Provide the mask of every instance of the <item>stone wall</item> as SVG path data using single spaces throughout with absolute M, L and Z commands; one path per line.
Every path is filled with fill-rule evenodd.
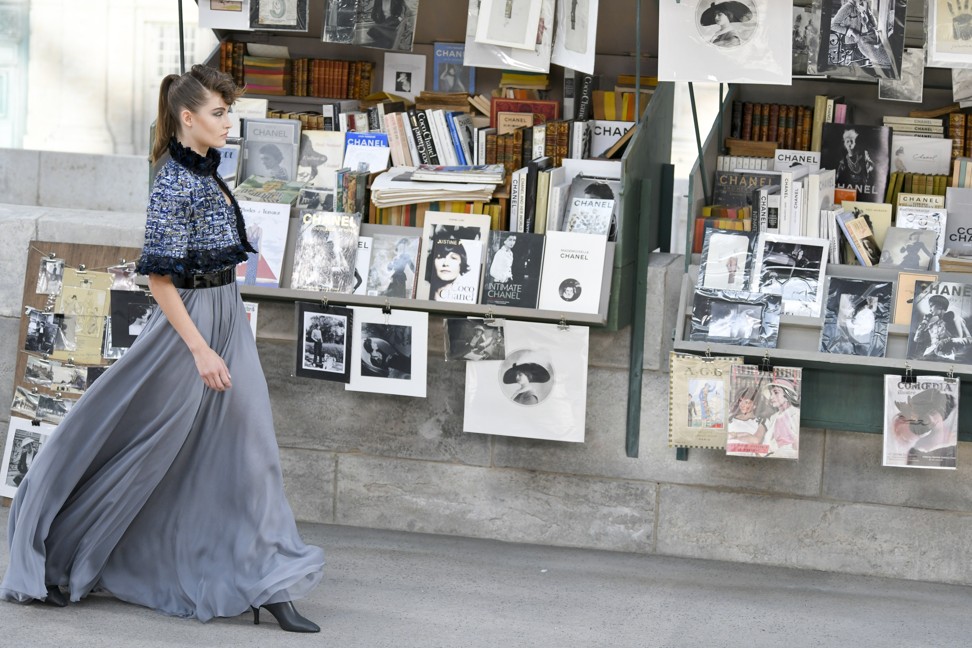
M 654 254 L 650 268 L 640 458 L 626 458 L 624 451 L 629 330 L 613 333 L 592 329 L 585 444 L 570 444 L 462 433 L 463 363 L 446 363 L 434 350 L 429 357 L 429 397 L 422 399 L 345 392 L 341 386 L 293 377 L 294 327 L 292 303 L 262 301 L 257 342 L 269 383 L 288 494 L 299 520 L 489 538 L 512 541 L 706 558 L 966 584 L 972 584 L 972 561 L 963 538 L 972 528 L 972 453 L 968 443 L 960 443 L 958 471 L 931 471 L 882 468 L 880 435 L 803 429 L 799 462 L 728 458 L 713 451 L 690 451 L 688 461 L 679 461 L 667 446 L 667 359 L 682 273 L 682 257 Z M 26 254 L 31 240 L 141 245 L 147 172 L 143 160 L 0 150 L 0 231 L 4 232 L 0 262 L 0 395 L 11 398 Z M 430 350 L 442 349 L 440 317 L 430 320 Z

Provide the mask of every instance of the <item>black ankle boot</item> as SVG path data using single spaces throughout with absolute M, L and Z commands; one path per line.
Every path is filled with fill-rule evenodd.
M 291 601 L 278 603 L 266 604 L 259 607 L 266 609 L 277 621 L 282 630 L 291 632 L 314 633 L 321 631 L 319 626 L 299 614 Z M 254 624 L 259 624 L 260 608 L 251 607 L 254 619 Z
M 44 602 L 49 605 L 59 607 L 66 607 L 68 604 L 68 599 L 61 591 L 57 585 L 47 585 L 47 595 Z

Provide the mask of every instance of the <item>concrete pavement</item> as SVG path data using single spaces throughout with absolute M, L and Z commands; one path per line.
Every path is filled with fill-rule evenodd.
M 260 626 L 253 626 L 249 615 L 209 622 L 172 618 L 103 596 L 92 596 L 67 608 L 0 603 L 0 644 L 12 647 L 227 647 L 328 646 L 333 648 L 666 647 L 674 648 L 855 646 L 955 647 L 968 645 L 972 622 L 968 614 L 972 588 L 708 561 L 526 545 L 338 526 L 301 524 L 304 540 L 324 547 L 328 560 L 323 584 L 297 608 L 323 627 L 317 636 L 283 633 L 265 611 Z M 6 569 L 6 508 L 0 508 L 1 537 L 0 570 Z

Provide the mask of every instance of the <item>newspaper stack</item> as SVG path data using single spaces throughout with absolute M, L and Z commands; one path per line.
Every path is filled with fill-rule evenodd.
M 416 167 L 399 166 L 380 174 L 374 180 L 371 187 L 372 203 L 378 208 L 392 207 L 424 202 L 441 201 L 480 201 L 487 202 L 491 199 L 496 186 L 492 184 L 460 183 L 452 182 L 417 182 L 409 180 Z

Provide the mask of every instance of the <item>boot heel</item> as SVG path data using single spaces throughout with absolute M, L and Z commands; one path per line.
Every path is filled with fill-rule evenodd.
M 260 613 L 260 609 L 255 607 L 250 606 L 253 614 L 253 621 L 254 625 L 259 625 L 260 621 L 259 619 Z

